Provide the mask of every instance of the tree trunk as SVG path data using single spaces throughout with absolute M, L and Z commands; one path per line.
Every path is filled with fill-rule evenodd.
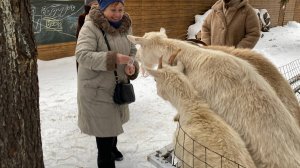
M 284 22 L 285 13 L 286 7 L 286 3 L 281 3 L 280 8 L 278 20 L 278 25 L 283 26 Z
M 30 0 L 1 0 L 0 3 L 0 168 L 44 168 L 42 148 L 40 124 L 39 105 L 39 94 L 37 70 L 37 55 L 33 32 L 32 28 Z

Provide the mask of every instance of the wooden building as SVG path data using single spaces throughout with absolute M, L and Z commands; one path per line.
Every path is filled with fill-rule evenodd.
M 133 31 L 134 35 L 142 36 L 145 32 L 154 31 L 158 31 L 162 26 L 166 29 L 168 36 L 172 38 L 185 39 L 187 35 L 187 30 L 189 25 L 194 24 L 194 16 L 198 14 L 202 14 L 209 9 L 217 0 L 126 0 L 126 6 L 125 10 L 129 13 L 133 21 Z M 64 42 L 45 44 L 38 45 L 38 58 L 44 60 L 49 60 L 69 56 L 73 56 L 76 44 L 74 35 L 74 40 Z M 267 9 L 271 17 L 271 26 L 277 26 L 280 8 L 280 0 L 249 0 L 250 4 L 255 8 L 263 8 Z M 284 23 L 285 24 L 289 21 L 296 21 L 300 22 L 300 0 L 290 0 L 285 8 Z M 83 0 L 72 0 L 75 2 L 83 4 Z M 70 16 L 74 17 L 79 14 L 77 12 L 76 15 L 70 13 Z M 69 3 L 73 1 L 71 0 L 65 0 Z M 75 28 L 73 31 L 75 35 Z

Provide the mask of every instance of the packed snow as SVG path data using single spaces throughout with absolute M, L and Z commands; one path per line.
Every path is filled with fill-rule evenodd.
M 40 93 L 41 131 L 43 144 L 44 162 L 46 168 L 97 168 L 97 151 L 95 137 L 82 134 L 77 126 L 77 115 L 76 90 L 77 76 L 75 62 L 75 56 L 49 61 L 38 61 L 38 69 Z M 124 125 L 124 133 L 118 136 L 118 148 L 124 155 L 124 160 L 116 163 L 116 168 L 155 168 L 152 164 L 147 161 L 147 155 L 171 143 L 173 133 L 176 128 L 176 124 L 172 121 L 176 111 L 170 104 L 158 97 L 156 93 L 155 82 L 152 77 L 144 77 L 140 75 L 137 79 L 132 82 L 134 86 L 136 95 L 136 102 L 130 104 L 130 121 Z M 278 67 L 300 58 L 300 24 L 293 21 L 282 27 L 280 26 L 271 28 L 269 32 L 264 32 L 258 43 L 254 49 L 263 54 L 274 63 Z

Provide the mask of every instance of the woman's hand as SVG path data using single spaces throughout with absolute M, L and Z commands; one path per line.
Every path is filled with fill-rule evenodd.
M 130 76 L 134 74 L 135 72 L 134 59 L 132 57 L 118 53 L 117 54 L 116 63 L 119 64 L 128 64 L 125 67 L 124 72 L 125 70 L 126 75 Z
M 135 66 L 132 64 L 127 64 L 124 70 L 126 74 L 126 75 L 130 76 L 134 74 L 135 72 Z
M 116 59 L 116 63 L 119 64 L 127 64 L 132 58 L 129 56 L 118 53 L 117 54 Z

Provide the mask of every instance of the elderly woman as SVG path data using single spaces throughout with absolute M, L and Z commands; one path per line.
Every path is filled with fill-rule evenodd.
M 124 12 L 124 0 L 98 0 L 99 8 L 95 9 L 92 8 L 86 17 L 84 24 L 79 32 L 76 49 L 76 59 L 79 64 L 78 71 L 78 91 L 77 95 L 78 103 L 78 124 L 81 131 L 86 134 L 95 136 L 98 150 L 98 168 L 115 168 L 115 160 L 123 160 L 123 155 L 118 150 L 116 146 L 117 140 L 117 136 L 123 133 L 122 125 L 129 120 L 129 112 L 128 105 L 119 105 L 113 102 L 113 95 L 116 81 L 115 74 L 116 72 L 120 81 L 127 82 L 136 78 L 138 74 L 138 65 L 136 61 L 132 64 L 136 50 L 135 46 L 127 39 L 127 35 L 132 33 L 131 24 L 131 20 L 128 14 Z

